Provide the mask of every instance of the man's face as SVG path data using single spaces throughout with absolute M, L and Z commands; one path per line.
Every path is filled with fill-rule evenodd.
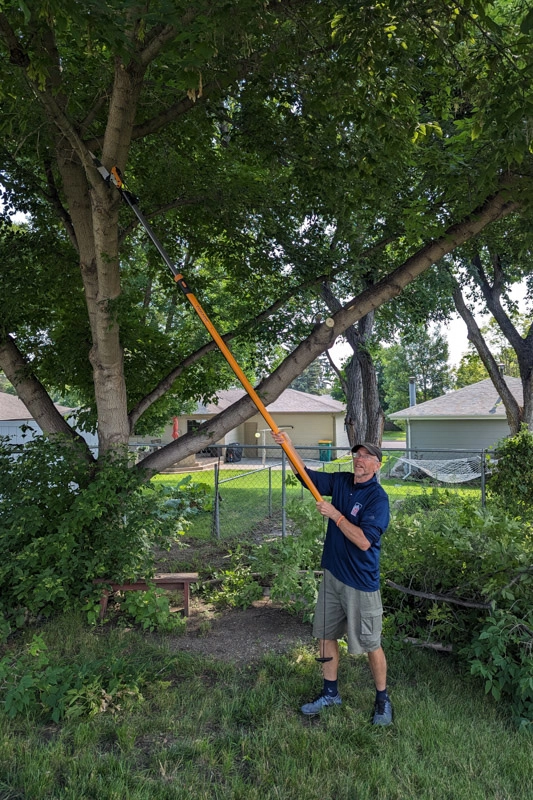
M 361 447 L 353 455 L 354 477 L 354 483 L 369 481 L 380 468 L 380 463 L 376 456 L 372 455 L 365 447 Z

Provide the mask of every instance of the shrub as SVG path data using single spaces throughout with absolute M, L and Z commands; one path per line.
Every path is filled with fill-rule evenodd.
M 0 635 L 6 636 L 11 629 L 38 615 L 48 615 L 86 601 L 93 591 L 93 578 L 110 578 L 120 581 L 153 575 L 153 544 L 167 548 L 183 531 L 192 508 L 187 495 L 193 493 L 195 505 L 200 501 L 187 481 L 172 488 L 154 483 L 145 484 L 141 471 L 132 468 L 127 454 L 104 460 L 96 466 L 87 464 L 75 446 L 55 438 L 38 437 L 26 444 L 16 459 L 5 439 L 0 443 Z
M 495 447 L 495 458 L 491 462 L 492 474 L 488 482 L 488 496 L 511 515 L 531 519 L 533 515 L 533 435 L 526 425 L 522 425 L 521 430 L 514 436 L 503 439 Z
M 425 643 L 440 642 L 451 643 L 473 674 L 485 679 L 485 689 L 497 699 L 507 698 L 518 725 L 533 726 L 533 621 L 531 603 L 533 584 L 533 542 L 531 533 L 519 520 L 511 518 L 499 507 L 480 509 L 473 501 L 446 492 L 428 494 L 422 499 L 405 504 L 394 515 L 383 542 L 382 574 L 384 579 L 383 597 L 386 608 L 388 634 L 399 638 L 414 637 Z M 417 592 L 419 596 L 401 592 L 387 585 L 387 579 Z

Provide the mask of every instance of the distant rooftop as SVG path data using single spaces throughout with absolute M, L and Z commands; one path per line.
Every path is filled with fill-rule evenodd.
M 345 412 L 345 405 L 328 395 L 314 395 L 291 389 L 286 389 L 278 398 L 268 405 L 269 411 L 273 413 L 319 413 L 336 414 Z M 247 393 L 242 389 L 231 389 L 217 392 L 218 404 L 212 403 L 206 405 L 198 405 L 195 414 L 218 414 L 241 399 Z
M 18 397 L 4 392 L 0 392 L 0 421 L 31 421 L 33 417 L 24 404 Z M 57 405 L 55 406 L 62 415 L 73 409 Z
M 436 419 L 465 418 L 474 418 L 499 419 L 506 418 L 505 408 L 499 397 L 498 393 L 490 379 L 485 379 L 442 396 L 399 411 L 388 415 L 390 419 L 422 419 L 427 418 Z M 521 380 L 510 376 L 504 376 L 505 382 L 519 405 L 523 405 L 523 392 Z

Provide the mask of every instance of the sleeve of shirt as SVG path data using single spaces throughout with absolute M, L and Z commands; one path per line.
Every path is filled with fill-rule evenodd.
M 357 523 L 371 544 L 377 543 L 388 525 L 390 512 L 388 498 L 384 497 L 376 497 L 369 505 L 365 507 L 361 520 Z
M 306 468 L 306 472 L 321 495 L 331 496 L 333 491 L 333 479 L 334 473 L 326 473 L 313 470 Z M 305 485 L 300 475 L 295 475 L 303 485 Z

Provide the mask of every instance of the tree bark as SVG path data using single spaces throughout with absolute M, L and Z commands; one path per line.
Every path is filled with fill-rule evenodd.
M 56 407 L 43 386 L 35 377 L 30 366 L 24 359 L 11 337 L 7 336 L 0 343 L 0 364 L 5 374 L 35 421 L 43 431 L 52 436 L 56 434 L 67 436 L 81 446 L 82 457 L 89 463 L 94 463 L 94 457 L 82 436 L 75 432 Z
M 460 287 L 457 283 L 453 295 L 456 309 L 466 324 L 468 332 L 468 339 L 472 342 L 494 385 L 505 408 L 508 424 L 512 435 L 519 432 L 522 422 L 526 421 L 524 413 L 524 407 L 518 404 L 500 371 L 499 365 L 492 355 L 485 341 L 473 315 L 465 303 Z
M 384 415 L 380 404 L 376 372 L 367 344 L 372 334 L 374 322 L 374 311 L 359 319 L 356 325 L 348 326 L 344 334 L 353 351 L 353 355 L 346 364 L 344 385 L 347 402 L 347 409 L 345 423 L 349 441 L 351 447 L 365 441 L 381 445 L 384 423 Z M 332 291 L 328 284 L 322 284 L 322 295 L 333 314 L 343 307 Z

